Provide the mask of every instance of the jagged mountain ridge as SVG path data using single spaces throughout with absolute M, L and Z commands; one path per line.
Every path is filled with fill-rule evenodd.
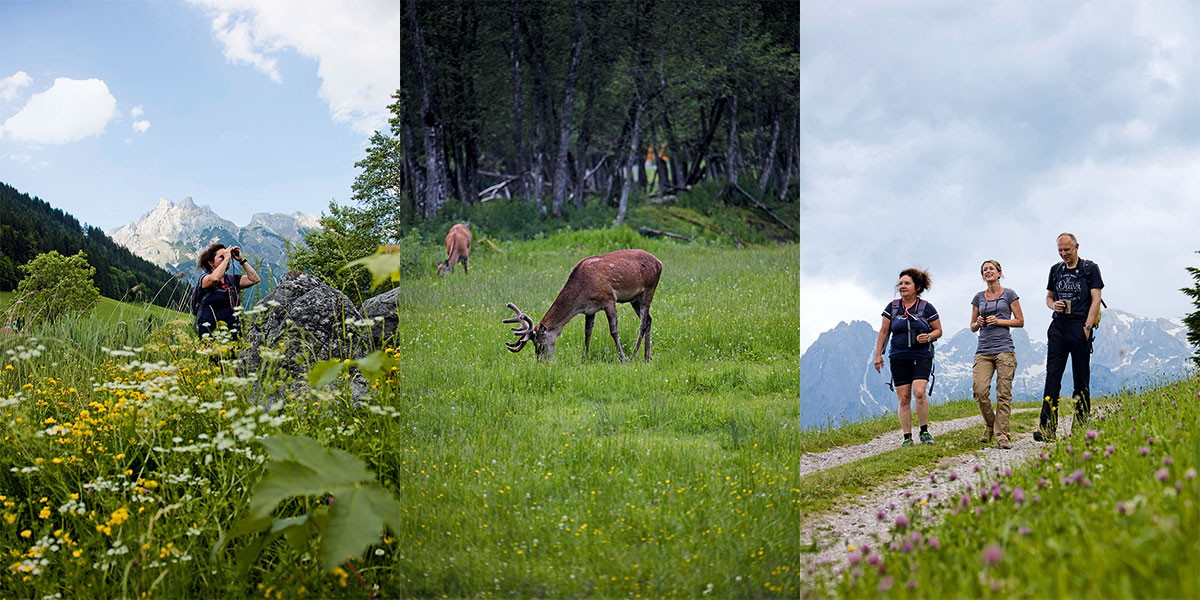
M 256 213 L 244 228 L 216 214 L 208 205 L 197 205 L 190 196 L 176 203 L 163 196 L 153 209 L 134 222 L 121 227 L 110 235 L 113 239 L 136 254 L 172 272 L 193 272 L 197 255 L 210 244 L 218 242 L 242 247 L 245 255 L 253 261 L 282 275 L 287 259 L 285 240 L 299 242 L 306 231 L 320 228 L 318 217 L 299 212 L 291 214 Z
M 872 357 L 877 331 L 864 321 L 844 322 L 821 335 L 801 357 L 801 427 L 810 427 L 843 420 L 850 421 L 897 412 L 896 395 L 886 386 L 890 375 L 886 358 L 882 375 L 874 371 Z M 1148 383 L 1158 377 L 1178 375 L 1188 368 L 1191 349 L 1186 339 L 1186 329 L 1178 320 L 1145 318 L 1118 310 L 1105 310 L 1098 330 L 1091 363 L 1091 392 L 1097 396 Z M 978 335 L 963 329 L 936 344 L 932 405 L 954 398 L 971 398 L 971 374 Z M 1045 381 L 1046 343 L 1031 341 L 1025 329 L 1014 329 L 1012 333 L 1018 362 L 1018 369 L 1013 386 L 1014 399 L 1035 401 L 1042 393 Z M 1068 361 L 1062 389 L 1065 396 L 1072 392 L 1071 369 Z

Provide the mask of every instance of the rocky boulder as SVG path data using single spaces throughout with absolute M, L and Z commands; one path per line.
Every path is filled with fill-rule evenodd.
M 393 335 L 398 325 L 397 301 L 400 288 L 394 289 L 368 299 L 362 304 L 362 312 L 366 318 L 376 321 L 372 329 L 372 335 L 377 344 L 381 344 Z
M 266 350 L 265 360 L 276 365 L 288 375 L 295 377 L 297 389 L 306 386 L 308 372 L 316 361 L 348 358 L 355 359 L 367 355 L 368 340 L 346 321 L 362 321 L 362 315 L 347 296 L 329 286 L 316 276 L 300 271 L 290 271 L 275 289 L 257 304 L 266 310 L 259 314 L 248 314 L 244 320 L 246 349 L 240 355 L 243 371 L 250 373 L 261 373 Z

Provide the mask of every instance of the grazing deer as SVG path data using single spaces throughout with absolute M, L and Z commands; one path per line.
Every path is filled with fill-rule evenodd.
M 451 273 L 459 261 L 463 265 L 464 273 L 468 273 L 467 264 L 471 246 L 472 236 L 467 226 L 463 224 L 454 224 L 445 238 L 448 257 L 445 262 L 437 261 L 437 272 L 442 275 Z
M 519 352 L 527 342 L 533 341 L 536 356 L 546 361 L 553 356 L 557 337 L 572 318 L 581 313 L 585 315 L 585 337 L 583 355 L 587 356 L 595 314 L 604 310 L 618 352 L 619 360 L 624 363 L 625 358 L 618 335 L 616 303 L 629 302 L 640 320 L 638 339 L 632 356 L 637 354 L 644 338 L 645 342 L 644 361 L 650 361 L 650 337 L 651 319 L 649 308 L 662 271 L 662 263 L 648 252 L 636 249 L 616 251 L 583 259 L 575 267 L 552 305 L 536 327 L 531 318 L 511 302 L 506 305 L 516 313 L 514 318 L 505 319 L 503 323 L 520 323 L 512 329 L 517 338 L 514 342 L 505 342 L 511 352 Z

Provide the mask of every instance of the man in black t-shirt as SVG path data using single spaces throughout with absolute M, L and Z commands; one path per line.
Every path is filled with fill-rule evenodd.
M 1067 359 L 1071 357 L 1074 389 L 1073 394 L 1076 422 L 1086 422 L 1090 415 L 1090 349 L 1093 325 L 1099 314 L 1103 283 L 1099 267 L 1093 262 L 1079 258 L 1077 238 L 1072 234 L 1064 233 L 1057 237 L 1057 249 L 1062 261 L 1051 268 L 1048 278 L 1046 304 L 1053 311 L 1051 323 L 1047 332 L 1048 345 L 1044 399 L 1040 417 L 1040 430 L 1034 433 L 1035 441 L 1052 441 L 1056 434 L 1060 390 Z

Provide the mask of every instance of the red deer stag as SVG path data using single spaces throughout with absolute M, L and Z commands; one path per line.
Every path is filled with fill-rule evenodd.
M 471 246 L 472 236 L 467 226 L 463 224 L 454 224 L 445 238 L 448 257 L 445 262 L 437 261 L 437 272 L 442 275 L 452 273 L 457 264 L 461 261 L 465 273 L 469 273 L 467 265 Z
M 583 355 L 587 356 L 595 314 L 604 310 L 618 352 L 619 360 L 624 363 L 625 358 L 618 335 L 616 303 L 630 303 L 640 322 L 638 338 L 632 355 L 636 356 L 644 338 L 645 342 L 644 361 L 650 361 L 650 330 L 651 326 L 650 305 L 662 271 L 662 263 L 648 252 L 636 249 L 616 251 L 583 259 L 575 267 L 552 305 L 536 327 L 531 318 L 511 302 L 506 305 L 516 313 L 514 318 L 505 319 L 503 323 L 520 323 L 512 329 L 517 337 L 516 341 L 505 343 L 511 352 L 519 352 L 527 342 L 533 341 L 536 356 L 546 361 L 554 355 L 556 339 L 570 320 L 580 313 L 585 314 L 585 334 Z

